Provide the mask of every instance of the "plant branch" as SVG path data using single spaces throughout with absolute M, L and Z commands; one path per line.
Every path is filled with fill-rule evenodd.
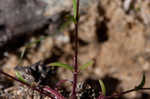
M 72 99 L 76 99 L 76 89 L 77 85 L 78 71 L 78 28 L 79 14 L 79 4 L 80 0 L 77 0 L 77 5 L 76 16 L 75 20 L 76 18 L 76 22 L 74 22 L 75 24 L 75 51 L 74 55 L 75 53 L 74 60 L 74 68 L 73 81 L 73 86 L 72 95 Z
M 136 88 L 122 92 L 119 94 L 117 95 L 119 96 L 130 93 L 131 92 L 142 90 L 150 90 L 150 88 L 141 88 L 137 89 Z
M 43 88 L 45 89 L 44 90 L 54 95 L 56 99 L 67 99 L 65 98 L 60 94 L 56 91 L 54 90 L 53 90 L 47 86 Z
M 119 97 L 125 94 L 127 94 L 131 92 L 142 90 L 150 90 L 150 88 L 138 88 L 140 89 L 135 88 L 133 89 L 131 89 L 120 93 L 109 96 L 104 96 L 101 92 L 98 98 L 96 99 L 114 99 L 115 97 Z
M 29 84 L 20 80 L 19 80 L 16 78 L 6 73 L 1 70 L 0 69 L 0 73 L 14 80 L 23 84 L 24 85 L 25 85 L 33 90 L 35 90 L 39 92 L 39 93 L 49 97 L 52 99 L 54 99 L 52 96 L 44 91 L 42 90 L 44 89 L 40 89 L 34 86 L 32 86 Z
M 150 88 L 141 88 L 137 89 L 136 88 L 132 89 L 122 92 L 118 94 L 115 94 L 111 96 L 107 96 L 106 95 L 107 99 L 115 98 L 113 97 L 119 97 L 125 94 L 127 94 L 131 92 L 142 90 L 150 90 Z

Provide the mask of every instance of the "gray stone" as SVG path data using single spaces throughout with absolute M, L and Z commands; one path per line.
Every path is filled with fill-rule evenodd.
M 57 22 L 56 15 L 60 16 L 58 15 L 63 11 L 71 11 L 72 9 L 72 0 L 0 0 L 0 48 L 13 38 L 18 37 L 24 34 L 31 33 L 36 30 L 41 28 L 46 24 L 52 24 L 48 21 L 51 19 L 55 21 L 55 25 L 56 24 L 61 22 Z M 81 0 L 81 3 L 79 3 L 83 6 L 80 8 L 83 8 L 89 4 L 89 1 L 96 1 L 94 0 Z M 58 18 L 60 18 L 59 16 Z

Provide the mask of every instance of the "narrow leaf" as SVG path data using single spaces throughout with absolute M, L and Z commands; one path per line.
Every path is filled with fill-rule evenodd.
M 21 65 L 22 60 L 26 51 L 26 46 L 21 53 L 19 60 L 18 66 L 19 65 Z
M 103 95 L 105 96 L 106 94 L 106 89 L 104 84 L 102 80 L 99 80 L 99 81 Z
M 36 44 L 40 42 L 46 38 L 46 37 L 41 36 L 40 38 L 34 41 L 27 43 L 26 48 L 31 47 L 31 45 Z
M 16 76 L 19 80 L 24 82 L 27 83 L 27 82 L 18 71 L 14 72 L 16 73 Z
M 62 67 L 66 69 L 68 69 L 72 71 L 73 71 L 73 67 L 67 64 L 64 64 L 59 62 L 56 62 L 48 64 L 48 66 L 55 66 Z
M 31 47 L 31 45 L 38 43 L 45 39 L 46 38 L 42 36 L 37 40 L 33 41 L 26 44 L 25 47 L 21 53 L 18 65 L 21 65 L 22 60 L 27 49 L 27 48 Z
M 74 16 L 68 15 L 64 18 L 66 18 L 68 20 L 62 24 L 59 30 L 60 32 L 64 30 L 66 27 L 67 29 L 69 25 L 73 22 L 74 22 Z
M 92 66 L 94 62 L 92 61 L 91 61 L 87 62 L 87 63 L 80 66 L 79 69 L 82 70 L 86 69 L 88 66 Z
M 77 1 L 75 0 L 73 0 L 73 9 L 74 15 L 74 19 L 76 19 L 77 13 Z
M 75 17 L 70 15 L 71 16 L 67 16 L 68 20 L 72 22 L 76 23 L 76 21 Z
M 145 73 L 143 73 L 143 75 L 141 83 L 137 86 L 134 88 L 138 90 L 138 89 L 143 88 L 143 87 L 145 84 L 146 76 L 145 78 Z

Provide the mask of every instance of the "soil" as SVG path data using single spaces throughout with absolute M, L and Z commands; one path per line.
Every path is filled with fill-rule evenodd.
M 133 6 L 128 9 L 124 9 L 125 0 L 99 0 L 98 2 L 92 3 L 89 6 L 80 17 L 79 30 L 79 65 L 84 64 L 93 59 L 94 64 L 86 69 L 80 72 L 79 75 L 78 82 L 91 81 L 94 83 L 96 79 L 97 80 L 102 79 L 106 85 L 107 95 L 110 95 L 114 93 L 131 89 L 138 85 L 141 81 L 143 72 L 145 72 L 146 76 L 146 82 L 144 87 L 150 87 L 150 77 L 149 79 L 150 71 L 150 27 L 150 0 L 138 0 L 131 5 Z M 72 24 L 61 32 L 56 35 L 52 36 L 46 36 L 46 38 L 40 42 L 35 44 L 32 44 L 30 48 L 28 48 L 22 61 L 20 66 L 29 66 L 41 60 L 46 65 L 52 62 L 58 61 L 72 65 L 74 64 L 73 60 L 74 52 L 74 46 L 73 39 L 74 41 L 73 33 L 74 25 Z M 44 32 L 49 29 L 47 28 L 41 32 L 40 30 L 41 34 L 31 36 L 26 40 L 22 43 L 18 45 L 16 44 L 10 46 L 14 47 L 10 49 L 12 50 L 4 51 L 0 61 L 1 69 L 10 75 L 15 76 L 15 70 L 14 68 L 18 65 L 21 53 L 24 49 L 26 44 L 30 41 L 38 40 L 40 37 L 44 36 Z M 20 95 L 18 99 L 23 99 L 20 93 L 20 85 L 12 80 L 1 75 L 0 84 L 0 88 L 3 92 L 4 95 L 11 93 L 11 97 L 10 99 L 14 98 L 15 99 L 17 95 Z M 65 79 L 72 80 L 72 72 L 63 68 L 57 68 L 55 79 L 54 83 Z M 133 92 L 124 96 L 120 99 L 150 99 L 150 91 L 142 91 L 138 92 Z M 68 92 L 71 90 L 70 84 L 64 83 L 65 90 Z M 82 99 L 96 99 L 89 97 L 79 98 Z M 29 97 L 25 99 L 30 99 Z

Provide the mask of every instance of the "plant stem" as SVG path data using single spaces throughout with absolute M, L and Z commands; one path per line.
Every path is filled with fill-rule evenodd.
M 144 90 L 150 90 L 150 88 L 138 88 L 140 89 L 133 88 L 135 89 L 132 89 L 122 92 L 118 94 L 115 94 L 111 96 L 107 96 L 107 99 L 110 99 L 115 97 L 119 97 L 125 94 L 127 94 L 135 91 Z
M 150 90 L 150 88 L 142 88 L 136 89 L 137 88 L 129 90 L 128 90 L 124 92 L 122 92 L 119 94 L 117 95 L 119 96 L 130 93 L 130 92 L 142 90 Z
M 135 89 L 131 89 L 117 94 L 114 94 L 110 96 L 105 96 L 100 94 L 100 96 L 96 99 L 114 99 L 115 97 L 118 98 L 125 94 L 127 94 L 135 91 L 144 90 L 150 90 L 150 88 L 138 88 L 140 89 L 133 88 Z
M 79 14 L 79 4 L 80 0 L 77 0 L 77 8 L 76 12 L 77 10 L 76 15 L 75 29 L 75 51 L 74 55 L 75 53 L 74 60 L 74 68 L 73 81 L 73 86 L 72 95 L 72 99 L 76 99 L 76 91 L 77 85 L 78 71 L 78 28 Z
M 0 69 L 0 73 L 14 80 L 23 84 L 24 85 L 25 85 L 33 90 L 35 90 L 42 94 L 51 98 L 51 99 L 55 99 L 49 94 L 44 92 L 43 89 L 40 89 L 36 87 L 32 86 L 29 84 L 17 79 L 17 78 L 14 77 L 6 73 L 1 70 Z

